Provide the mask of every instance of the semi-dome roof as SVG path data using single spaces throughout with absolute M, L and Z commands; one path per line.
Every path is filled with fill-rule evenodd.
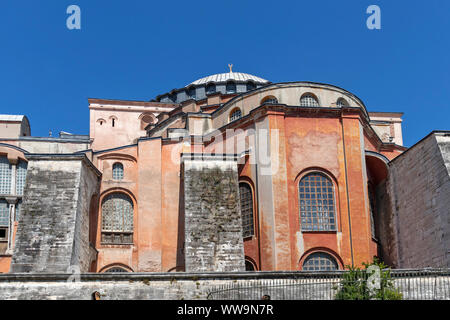
M 211 75 L 197 80 L 193 82 L 188 85 L 199 85 L 206 84 L 210 82 L 218 83 L 221 82 L 226 82 L 230 80 L 237 81 L 241 82 L 252 81 L 256 83 L 269 83 L 269 81 L 259 77 L 245 73 L 238 72 L 234 72 L 230 71 L 231 72 Z

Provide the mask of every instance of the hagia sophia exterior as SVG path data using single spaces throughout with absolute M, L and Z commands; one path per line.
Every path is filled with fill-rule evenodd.
M 259 77 L 234 71 L 230 72 L 208 76 L 158 96 L 152 101 L 89 99 L 90 119 L 89 136 L 61 132 L 58 137 L 33 137 L 27 116 L 0 115 L 0 273 L 58 273 L 76 265 L 82 273 L 137 272 L 310 271 L 341 270 L 350 265 L 358 266 L 377 257 L 393 268 L 450 267 L 450 131 L 434 131 L 409 149 L 402 145 L 402 112 L 371 112 L 360 98 L 348 91 L 333 85 L 309 82 L 272 83 Z

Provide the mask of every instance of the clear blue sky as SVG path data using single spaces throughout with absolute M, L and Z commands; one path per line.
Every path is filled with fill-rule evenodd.
M 0 5 L 0 94 L 0 113 L 28 115 L 34 136 L 47 136 L 50 128 L 56 135 L 60 130 L 88 135 L 89 129 L 88 98 L 148 100 L 172 89 L 181 87 L 201 77 L 216 73 L 226 72 L 228 63 L 234 63 L 234 70 L 260 76 L 274 82 L 297 81 L 313 81 L 333 84 L 345 88 L 360 97 L 371 111 L 400 111 L 405 113 L 403 127 L 405 145 L 410 146 L 434 129 L 450 129 L 450 0 L 409 1 L 350 0 L 304 1 L 252 1 L 240 0 L 216 1 L 70 0 L 1 0 Z M 66 8 L 72 4 L 80 5 L 82 12 L 82 28 L 79 32 L 66 29 Z M 381 7 L 382 30 L 369 30 L 366 26 L 366 7 L 374 3 Z

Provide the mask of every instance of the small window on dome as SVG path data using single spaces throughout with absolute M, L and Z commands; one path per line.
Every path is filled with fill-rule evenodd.
M 234 82 L 230 81 L 231 82 L 227 82 L 226 87 L 226 93 L 236 93 L 236 84 Z
M 300 106 L 307 107 L 319 107 L 319 104 L 317 98 L 313 95 L 309 93 L 307 93 L 302 96 L 300 100 Z
M 255 83 L 254 83 L 250 81 L 250 82 L 247 83 L 247 87 L 246 90 L 249 91 L 256 89 L 256 87 Z
M 261 104 L 278 104 L 278 100 L 275 97 L 271 96 L 267 96 L 269 97 L 265 97 L 261 102 Z
M 188 89 L 187 92 L 188 98 L 192 99 L 196 99 L 196 89 L 193 87 L 192 87 Z
M 337 101 L 337 106 L 340 107 L 348 106 L 348 104 L 346 100 L 342 98 L 339 98 Z
M 242 117 L 242 113 L 240 109 L 238 108 L 237 108 L 233 110 L 230 115 L 230 122 L 232 122 Z
M 216 86 L 214 84 L 210 84 L 208 85 L 207 85 L 206 89 L 206 93 L 208 94 L 212 94 L 216 92 Z

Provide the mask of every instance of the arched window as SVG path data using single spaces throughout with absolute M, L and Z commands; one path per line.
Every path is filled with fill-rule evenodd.
M 316 252 L 311 254 L 305 259 L 303 263 L 302 270 L 307 271 L 333 271 L 339 269 L 338 265 L 334 257 L 327 253 L 323 252 Z
M 348 106 L 348 104 L 346 100 L 342 98 L 339 98 L 337 101 L 337 106 L 340 107 Z
M 0 156 L 0 194 L 11 194 L 11 189 L 12 171 L 12 167 L 8 160 L 6 156 L 2 156 L 1 158 Z
M 124 169 L 122 164 L 120 163 L 115 163 L 113 166 L 113 172 L 112 177 L 113 175 L 113 180 L 123 180 L 124 176 Z
M 272 96 L 268 96 L 270 97 L 265 97 L 261 102 L 261 104 L 278 104 L 278 102 L 277 98 L 276 98 Z
M 248 271 L 255 271 L 255 267 L 253 263 L 246 259 L 245 262 L 245 270 Z
M 254 225 L 253 202 L 253 196 L 251 188 L 247 183 L 240 183 L 239 186 L 240 197 L 241 211 L 242 222 L 243 232 L 243 237 L 245 238 L 250 237 L 254 235 Z
M 206 93 L 208 94 L 212 94 L 216 92 L 216 86 L 213 84 L 208 84 L 206 88 Z
M 335 200 L 333 183 L 328 177 L 321 173 L 315 172 L 307 175 L 300 180 L 299 185 L 300 215 L 301 225 L 302 231 L 336 231 L 335 206 Z
M 247 82 L 246 87 L 246 91 L 250 91 L 256 89 L 256 87 L 255 83 L 254 83 L 250 81 L 251 82 Z
M 129 272 L 129 271 L 122 267 L 116 266 L 110 268 L 103 272 L 108 273 L 125 273 Z
M 317 98 L 313 95 L 309 93 L 307 93 L 302 96 L 300 100 L 300 106 L 307 107 L 319 107 L 319 104 Z
M 190 87 L 187 91 L 188 98 L 192 99 L 196 99 L 196 88 L 194 87 Z
M 133 242 L 133 204 L 131 199 L 126 194 L 120 193 L 114 193 L 106 196 L 102 203 L 102 243 L 121 244 L 129 244 Z
M 238 108 L 237 108 L 233 110 L 230 115 L 230 122 L 232 122 L 242 117 L 242 113 L 240 109 Z
M 226 93 L 236 93 L 236 84 L 232 81 L 230 81 L 226 83 Z
M 16 195 L 23 195 L 23 192 L 26 180 L 27 168 L 27 162 L 23 161 L 19 161 L 19 162 L 16 169 Z
M 178 93 L 174 92 L 169 95 L 169 99 L 174 103 L 178 102 L 177 101 L 177 94 Z

